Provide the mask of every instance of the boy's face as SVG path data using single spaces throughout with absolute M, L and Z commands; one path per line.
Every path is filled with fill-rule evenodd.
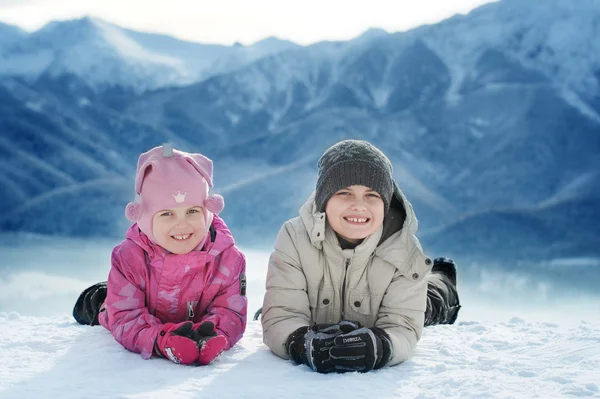
M 354 243 L 371 235 L 382 225 L 384 217 L 384 204 L 380 195 L 375 191 L 366 186 L 358 185 L 354 185 L 337 191 L 328 201 L 325 210 L 329 224 L 336 233 L 349 242 Z
M 204 213 L 202 207 L 198 206 L 192 207 L 186 206 L 182 206 L 159 211 L 153 215 L 152 226 L 152 233 L 157 244 L 175 254 L 184 254 L 189 252 L 198 246 L 203 237 L 206 232 L 206 222 Z

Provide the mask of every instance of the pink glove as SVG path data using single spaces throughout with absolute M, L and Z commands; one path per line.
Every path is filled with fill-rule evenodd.
M 195 329 L 192 333 L 192 338 L 198 343 L 199 353 L 197 360 L 199 364 L 206 365 L 212 362 L 227 346 L 228 342 L 226 336 L 218 335 L 215 329 L 214 323 L 208 321 L 206 322 L 198 323 L 194 325 Z
M 192 322 L 187 321 L 182 323 L 166 323 L 157 336 L 155 352 L 166 357 L 175 363 L 180 364 L 192 364 L 197 360 L 200 353 L 197 341 L 192 338 L 193 330 L 194 326 Z

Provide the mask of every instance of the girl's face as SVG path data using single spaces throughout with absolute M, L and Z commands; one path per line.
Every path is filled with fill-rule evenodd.
M 384 204 L 380 195 L 375 191 L 366 186 L 358 185 L 353 185 L 338 191 L 329 199 L 326 205 L 326 213 L 328 222 L 332 229 L 343 238 L 351 243 L 355 243 L 371 235 L 382 225 L 384 217 Z
M 152 230 L 156 243 L 162 247 L 175 254 L 185 254 L 197 247 L 207 231 L 206 226 L 205 214 L 202 207 L 198 206 L 190 207 L 186 206 L 182 206 L 159 211 L 153 215 L 152 226 Z

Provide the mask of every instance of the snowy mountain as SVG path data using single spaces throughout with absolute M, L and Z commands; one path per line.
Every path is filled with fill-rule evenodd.
M 600 63 L 600 42 L 596 39 L 600 34 L 600 3 L 595 0 L 570 1 L 566 0 L 547 0 L 537 1 L 503 0 L 503 1 L 482 6 L 466 16 L 458 16 L 443 22 L 438 25 L 425 28 L 426 32 L 422 32 L 428 42 L 453 68 L 457 84 L 477 71 L 475 65 L 480 55 L 490 48 L 500 51 L 515 59 L 525 67 L 537 70 L 552 79 L 552 81 L 566 89 L 570 89 L 594 104 L 597 113 Z
M 376 29 L 348 42 L 322 42 L 304 48 L 272 38 L 244 48 L 192 44 L 161 36 L 137 33 L 92 19 L 51 24 L 12 45 L 0 47 L 4 77 L 0 78 L 0 153 L 1 205 L 10 211 L 0 217 L 0 230 L 92 236 L 101 235 L 122 236 L 126 223 L 122 209 L 131 196 L 133 174 L 138 153 L 167 140 L 188 151 L 199 150 L 214 159 L 216 188 L 227 200 L 223 215 L 240 242 L 270 246 L 281 223 L 293 216 L 315 185 L 317 157 L 331 144 L 346 137 L 371 140 L 393 160 L 397 180 L 413 204 L 420 221 L 422 242 L 433 252 L 480 258 L 496 255 L 506 259 L 600 256 L 600 228 L 596 222 L 600 213 L 600 177 L 597 166 L 600 158 L 600 54 L 596 38 L 600 36 L 600 3 L 594 0 L 571 2 L 561 0 L 529 1 L 503 0 L 433 25 L 391 35 Z M 36 74 L 6 72 L 25 58 L 44 54 L 59 54 Z M 94 62 L 66 62 L 77 55 L 81 42 L 96 46 Z M 54 32 L 70 29 L 80 32 L 58 41 Z
M 6 43 L 0 42 L 0 53 L 4 57 L 0 67 L 0 75 L 23 76 L 33 80 L 43 75 L 54 77 L 74 75 L 96 89 L 104 89 L 117 86 L 139 92 L 167 86 L 185 85 L 250 62 L 269 54 L 298 46 L 293 43 L 271 38 L 251 46 L 226 46 L 186 42 L 162 35 L 137 32 L 119 27 L 96 18 L 87 17 L 77 20 L 50 23 L 34 33 L 22 36 L 20 40 L 10 39 Z M 7 30 L 12 27 L 4 25 Z
M 27 33 L 19 28 L 15 26 L 0 23 L 0 48 L 8 47 L 21 40 L 25 37 Z

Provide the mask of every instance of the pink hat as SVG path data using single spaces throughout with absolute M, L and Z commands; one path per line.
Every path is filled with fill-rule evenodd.
M 126 206 L 125 214 L 130 221 L 137 222 L 140 230 L 154 242 L 152 231 L 152 219 L 154 214 L 160 210 L 183 206 L 200 206 L 214 214 L 221 212 L 224 207 L 223 197 L 219 195 L 209 195 L 209 188 L 213 187 L 212 180 L 213 165 L 210 159 L 200 154 L 192 154 L 176 150 L 169 144 L 164 144 L 140 155 L 138 160 L 135 184 L 136 198 Z

